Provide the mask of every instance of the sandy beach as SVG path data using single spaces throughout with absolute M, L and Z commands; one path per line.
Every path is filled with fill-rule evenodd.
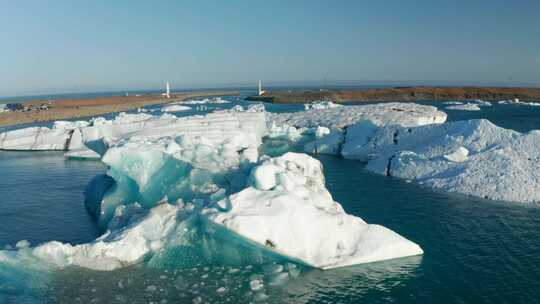
M 78 118 L 130 110 L 153 104 L 159 104 L 185 100 L 200 97 L 223 96 L 225 95 L 230 96 L 238 95 L 238 92 L 228 91 L 199 91 L 201 92 L 181 93 L 175 94 L 169 99 L 164 98 L 164 96 L 158 95 L 124 96 L 119 96 L 101 97 L 86 99 L 76 99 L 56 100 L 51 102 L 48 110 L 21 112 L 8 112 L 0 113 L 0 127 L 36 122 L 52 121 L 57 120 Z M 25 105 L 39 105 L 47 102 L 40 100 L 25 102 Z

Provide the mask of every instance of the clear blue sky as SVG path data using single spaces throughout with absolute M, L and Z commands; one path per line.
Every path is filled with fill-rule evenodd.
M 117 90 L 157 88 L 167 79 L 176 87 L 227 86 L 251 84 L 260 79 L 269 82 L 317 82 L 326 77 L 331 81 L 355 82 L 380 81 L 430 81 L 496 83 L 521 83 L 540 84 L 540 0 L 517 0 L 395 1 L 261 1 L 257 0 L 235 1 L 137 1 L 131 0 L 95 1 L 1 1 L 0 6 L 0 96 L 59 92 Z

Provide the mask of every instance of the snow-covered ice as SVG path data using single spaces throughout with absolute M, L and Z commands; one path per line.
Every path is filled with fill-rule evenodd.
M 277 158 L 259 157 L 258 149 L 266 132 L 265 112 L 258 109 L 244 110 L 237 109 L 188 118 L 124 116 L 126 123 L 96 119 L 89 126 L 77 128 L 82 142 L 86 144 L 89 138 L 101 143 L 96 151 L 103 155 L 101 159 L 108 167 L 107 175 L 98 175 L 89 185 L 86 191 L 86 207 L 97 220 L 104 234 L 93 242 L 75 245 L 53 241 L 38 245 L 0 251 L 0 260 L 12 263 L 39 263 L 61 268 L 72 265 L 99 270 L 111 270 L 139 263 L 155 255 L 159 255 L 178 242 L 188 246 L 192 230 L 202 229 L 206 235 L 219 234 L 219 240 L 233 244 L 240 241 L 243 248 L 253 248 L 315 267 L 330 268 L 421 254 L 420 247 L 388 229 L 378 225 L 369 225 L 359 218 L 345 213 L 339 204 L 333 200 L 325 185 L 320 162 L 304 154 L 289 153 Z M 331 134 L 331 129 L 319 128 L 315 131 L 319 137 Z M 279 284 L 285 280 L 285 275 L 280 275 L 272 283 Z
M 334 103 L 331 101 L 315 101 L 315 102 L 304 104 L 304 109 L 307 110 L 317 110 L 333 108 L 340 107 L 344 105 Z
M 72 122 L 56 121 L 52 128 L 42 127 L 32 127 L 0 133 L 0 149 L 9 150 L 51 150 L 68 151 L 65 157 L 76 158 L 99 158 L 99 154 L 103 154 L 106 149 L 105 145 L 120 140 L 125 137 L 138 136 L 153 138 L 178 134 L 203 135 L 207 137 L 216 138 L 227 136 L 226 132 L 232 132 L 236 129 L 247 130 L 251 128 L 256 137 L 266 130 L 264 109 L 256 106 L 251 107 L 246 110 L 241 107 L 235 111 L 219 111 L 203 116 L 177 117 L 167 113 L 157 116 L 144 113 L 133 114 L 121 113 L 113 119 L 109 120 L 101 117 L 95 118 L 87 122 L 83 121 Z
M 223 199 L 216 207 L 204 210 L 203 213 L 208 220 L 269 249 L 312 266 L 325 269 L 422 254 L 420 247 L 383 226 L 366 224 L 361 218 L 346 214 L 340 204 L 334 201 L 325 186 L 321 163 L 307 155 L 290 152 L 280 157 L 267 159 L 252 170 L 247 188 Z
M 349 127 L 342 152 L 343 157 L 368 162 L 367 169 L 378 173 L 416 181 L 422 184 L 446 191 L 460 193 L 484 198 L 517 202 L 540 202 L 540 131 L 531 131 L 523 134 L 515 131 L 501 128 L 484 119 L 480 120 L 459 121 L 442 124 L 409 128 L 394 126 L 378 128 L 365 123 L 357 127 Z
M 521 101 L 517 98 L 513 100 L 503 100 L 498 102 L 498 104 L 504 104 L 517 105 L 534 106 L 540 106 L 540 103 L 536 102 L 527 102 Z
M 34 127 L 19 129 L 0 133 L 0 149 L 9 150 L 66 150 L 68 142 L 72 134 L 73 130 L 60 128 Z
M 436 107 L 416 104 L 414 103 L 381 103 L 376 104 L 353 106 L 347 106 L 318 110 L 310 110 L 299 112 L 289 113 L 269 114 L 269 123 L 273 122 L 277 125 L 289 125 L 298 128 L 315 128 L 319 126 L 326 127 L 332 129 L 343 128 L 362 120 L 369 120 L 379 126 L 386 125 L 393 125 L 414 126 L 445 122 L 447 117 L 446 113 L 439 111 Z
M 201 104 L 224 104 L 229 103 L 231 102 L 227 100 L 220 97 L 216 97 L 212 98 L 208 98 L 193 100 L 189 100 L 177 102 L 174 104 L 188 104 L 192 105 Z
M 472 103 L 466 103 L 468 104 L 455 105 L 447 106 L 446 109 L 449 110 L 454 110 L 471 111 L 480 111 L 481 109 L 479 106 L 479 105 Z
M 192 107 L 175 104 L 171 104 L 163 107 L 161 109 L 162 112 L 175 112 L 186 111 L 190 111 Z
M 481 107 L 487 107 L 492 106 L 492 103 L 488 101 L 480 100 L 482 99 L 476 99 L 478 100 L 474 100 L 473 103 Z

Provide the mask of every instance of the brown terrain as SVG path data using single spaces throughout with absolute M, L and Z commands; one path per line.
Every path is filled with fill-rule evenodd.
M 333 90 L 311 91 L 284 91 L 268 92 L 261 96 L 254 96 L 249 99 L 254 100 L 262 100 L 277 103 L 303 103 L 318 100 L 329 100 L 340 103 L 370 101 L 403 101 L 436 100 L 444 101 L 451 100 L 461 100 L 480 99 L 488 101 L 495 101 L 513 99 L 517 98 L 524 101 L 540 101 L 540 88 L 514 88 L 492 87 L 397 87 L 391 88 L 356 90 Z
M 102 97 L 87 99 L 76 99 L 56 100 L 51 102 L 50 104 L 46 101 L 40 100 L 25 102 L 24 106 L 38 106 L 45 103 L 48 104 L 48 110 L 35 110 L 24 112 L 8 112 L 0 113 L 0 126 L 14 125 L 27 123 L 59 120 L 86 117 L 130 110 L 153 104 L 160 104 L 200 97 L 223 96 L 231 96 L 238 95 L 238 92 L 216 91 L 184 93 L 174 94 L 171 99 L 167 99 L 160 95 L 120 96 Z

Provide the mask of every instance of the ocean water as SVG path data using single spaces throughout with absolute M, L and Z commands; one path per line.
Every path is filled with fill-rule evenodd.
M 347 212 L 361 217 L 368 222 L 384 225 L 420 245 L 426 253 L 422 256 L 323 271 L 271 259 L 261 264 L 249 263 L 231 265 L 219 260 L 190 267 L 174 267 L 153 261 L 118 271 L 102 272 L 72 268 L 52 273 L 14 272 L 0 262 L 0 303 L 214 303 L 218 302 L 319 303 L 531 303 L 540 302 L 540 206 L 484 200 L 440 192 L 414 184 L 368 172 L 362 163 L 331 156 L 317 156 L 323 164 L 328 188 L 336 201 L 340 202 Z M 34 244 L 51 240 L 59 240 L 76 244 L 94 239 L 98 234 L 97 227 L 84 208 L 83 190 L 92 177 L 107 170 L 100 162 L 67 160 L 57 152 L 0 152 L 0 246 L 13 245 L 23 238 Z M 486 118 L 501 126 L 521 131 L 540 129 L 540 108 L 509 105 L 495 105 L 478 112 L 447 111 L 450 120 Z M 301 105 L 267 105 L 270 111 L 294 111 L 303 109 Z M 255 279 L 264 280 L 264 290 L 252 293 L 248 283 Z M 286 275 L 274 273 L 282 266 Z M 425 102 L 443 107 L 438 103 Z

